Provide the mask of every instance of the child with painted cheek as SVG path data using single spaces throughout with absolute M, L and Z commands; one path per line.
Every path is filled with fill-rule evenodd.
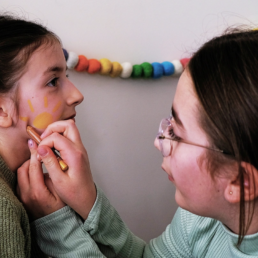
M 29 221 L 29 214 L 31 220 L 35 219 L 34 213 L 30 213 L 29 207 L 20 203 L 16 196 L 17 169 L 21 166 L 28 168 L 34 166 L 37 158 L 37 146 L 29 137 L 26 130 L 28 125 L 33 126 L 38 133 L 42 133 L 47 126 L 56 121 L 73 119 L 76 114 L 75 107 L 83 101 L 83 96 L 68 79 L 66 73 L 66 63 L 60 41 L 56 35 L 41 25 L 8 15 L 0 15 L 0 143 L 0 257 L 45 257 L 44 253 L 40 251 L 35 241 L 35 237 L 31 237 Z M 46 185 L 42 190 L 43 196 L 48 196 L 53 201 L 51 206 L 46 206 L 36 211 L 37 217 L 47 215 L 65 206 L 64 202 L 58 197 L 48 177 L 44 178 L 42 171 L 41 164 L 37 162 L 37 169 L 42 173 L 27 175 L 23 175 L 23 180 L 27 180 L 29 186 L 21 190 L 30 194 L 31 189 Z M 30 198 L 36 199 L 35 195 Z M 28 215 L 24 207 L 28 210 Z
M 30 226 L 37 237 L 37 243 L 46 254 L 55 257 L 125 257 L 129 258 L 146 257 L 182 257 L 219 258 L 232 257 L 237 258 L 258 257 L 258 101 L 258 78 L 257 74 L 258 60 L 256 53 L 258 48 L 258 30 L 233 30 L 204 44 L 193 56 L 179 80 L 171 110 L 171 115 L 161 121 L 155 141 L 155 145 L 163 155 L 162 169 L 167 173 L 169 179 L 176 187 L 175 199 L 179 207 L 171 223 L 160 236 L 147 243 L 135 236 L 127 227 L 99 187 L 95 188 L 91 175 L 87 154 L 81 142 L 79 133 L 73 121 L 59 121 L 49 125 L 41 136 L 42 140 L 37 150 L 35 145 L 31 145 L 31 168 L 25 165 L 17 172 L 21 199 L 36 219 Z M 51 185 L 46 192 L 33 188 L 33 183 L 27 182 L 33 173 L 35 177 L 41 177 L 36 156 L 36 152 L 41 157 L 51 177 Z M 69 168 L 66 173 L 62 172 L 51 149 L 53 146 L 60 151 Z M 60 208 L 59 198 L 68 205 L 50 214 L 48 207 Z M 46 187 L 44 180 L 39 180 L 40 190 Z M 22 189 L 29 189 L 28 193 Z

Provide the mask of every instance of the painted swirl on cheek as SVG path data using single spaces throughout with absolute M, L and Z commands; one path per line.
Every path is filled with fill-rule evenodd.
M 36 116 L 32 123 L 33 126 L 38 129 L 44 129 L 50 124 L 59 119 L 57 118 L 53 118 L 55 117 L 51 114 L 45 111 Z M 59 101 L 54 107 L 52 110 L 52 113 L 56 112 L 60 107 L 61 105 L 61 101 Z M 34 112 L 34 108 L 30 100 L 28 100 L 28 104 L 31 111 L 32 112 Z M 47 108 L 48 106 L 48 102 L 47 97 L 44 97 L 44 107 Z M 20 117 L 20 119 L 28 123 L 29 117 Z

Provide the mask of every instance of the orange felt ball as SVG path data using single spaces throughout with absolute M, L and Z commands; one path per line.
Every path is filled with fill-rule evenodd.
M 99 72 L 101 68 L 101 64 L 98 60 L 94 59 L 89 59 L 88 62 L 89 60 L 88 72 L 88 73 L 93 74 Z
M 84 71 L 86 71 L 89 65 L 89 62 L 87 58 L 83 55 L 79 55 L 79 57 L 78 55 L 79 59 L 78 63 L 74 69 L 79 72 Z

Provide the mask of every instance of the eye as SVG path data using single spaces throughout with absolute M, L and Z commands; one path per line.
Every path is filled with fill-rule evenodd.
M 181 140 L 181 138 L 177 136 L 174 132 L 173 127 L 170 127 L 169 130 L 169 134 L 172 140 L 179 141 Z
M 66 74 L 66 77 L 69 78 L 69 74 Z
M 53 79 L 48 83 L 47 82 L 47 86 L 54 87 L 58 86 L 57 85 L 58 79 L 60 78 L 56 77 Z

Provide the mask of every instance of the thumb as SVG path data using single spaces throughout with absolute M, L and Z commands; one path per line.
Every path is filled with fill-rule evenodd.
M 54 180 L 62 175 L 63 175 L 63 173 L 61 169 L 57 159 L 54 153 L 53 152 L 49 147 L 44 145 L 39 145 L 37 151 L 45 166 L 51 178 Z

